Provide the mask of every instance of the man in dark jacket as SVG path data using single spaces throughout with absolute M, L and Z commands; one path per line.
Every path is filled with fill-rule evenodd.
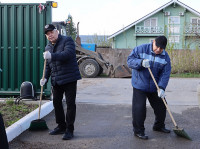
M 50 135 L 64 134 L 62 140 L 69 140 L 73 138 L 74 126 L 75 119 L 76 113 L 76 104 L 75 104 L 77 85 L 77 80 L 81 79 L 81 78 L 76 58 L 75 44 L 71 37 L 61 36 L 58 32 L 54 25 L 50 24 L 45 26 L 44 32 L 49 42 L 45 48 L 45 53 L 44 51 L 43 56 L 47 61 L 45 75 L 45 79 L 40 81 L 40 85 L 43 86 L 48 80 L 51 75 L 51 80 L 53 96 L 53 106 L 54 104 L 56 122 L 58 125 L 54 130 L 50 132 Z M 65 116 L 64 110 L 62 104 L 63 94 L 65 93 L 67 108 L 67 112 Z
M 146 44 L 141 45 L 133 49 L 131 53 L 128 57 L 127 62 L 128 66 L 132 69 L 132 80 L 133 92 L 132 109 L 133 129 L 135 136 L 136 136 L 142 139 L 148 139 L 148 135 L 145 135 L 145 131 L 144 122 L 146 118 L 146 98 L 148 98 L 149 102 L 153 109 L 155 114 L 155 120 L 153 128 L 154 131 L 158 131 L 166 133 L 170 133 L 170 130 L 166 129 L 164 124 L 166 116 L 166 108 L 161 98 L 165 98 L 165 90 L 167 86 L 170 77 L 171 69 L 171 65 L 169 56 L 165 50 L 164 50 L 167 44 L 167 40 L 165 36 L 158 36 L 152 43 Z M 148 71 L 149 66 L 161 90 L 157 91 L 156 87 Z

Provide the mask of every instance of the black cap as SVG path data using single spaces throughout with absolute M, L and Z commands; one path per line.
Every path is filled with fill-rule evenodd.
M 164 49 L 166 48 L 167 42 L 167 38 L 164 36 L 158 36 L 158 38 L 157 36 L 155 40 L 156 42 L 156 46 L 161 48 Z
M 52 24 L 47 24 L 46 26 L 45 24 L 44 31 L 45 35 L 48 31 L 51 31 L 57 28 Z

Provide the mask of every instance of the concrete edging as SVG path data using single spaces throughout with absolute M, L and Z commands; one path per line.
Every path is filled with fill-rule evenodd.
M 18 121 L 16 122 L 12 125 L 7 128 L 6 131 L 8 142 L 12 141 L 15 137 L 19 136 L 22 132 L 29 128 L 31 121 L 38 119 L 38 112 L 39 108 L 36 109 Z M 46 103 L 45 103 L 41 106 L 41 110 L 40 117 L 42 118 L 48 114 L 53 110 L 53 103 L 54 102 L 50 101 Z

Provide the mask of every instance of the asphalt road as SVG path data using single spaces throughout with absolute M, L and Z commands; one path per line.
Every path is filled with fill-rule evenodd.
M 10 149 L 55 149 L 147 149 L 145 148 L 154 149 L 175 149 L 179 148 L 184 149 L 200 149 L 200 110 L 198 104 L 198 100 L 196 88 L 200 79 L 171 79 L 166 93 L 169 99 L 168 103 L 175 119 L 179 127 L 184 129 L 193 140 L 193 142 L 180 137 L 177 137 L 173 131 L 169 134 L 165 134 L 152 131 L 152 128 L 154 120 L 154 116 L 152 108 L 147 103 L 147 117 L 145 122 L 146 134 L 148 134 L 149 138 L 148 140 L 140 140 L 133 135 L 131 121 L 131 102 L 132 90 L 129 79 L 104 79 L 98 78 L 96 79 L 84 79 L 80 81 L 78 85 L 77 104 L 77 113 L 74 136 L 73 140 L 67 141 L 62 141 L 62 135 L 53 136 L 49 135 L 47 131 L 34 132 L 26 131 L 9 143 Z M 49 115 L 44 118 L 47 123 L 49 128 L 52 129 L 56 126 L 54 114 L 53 110 Z M 168 114 L 166 120 L 166 127 L 172 130 L 173 128 L 173 124 Z M 182 102 L 179 98 L 181 94 Z M 182 91 L 182 94 L 178 93 Z

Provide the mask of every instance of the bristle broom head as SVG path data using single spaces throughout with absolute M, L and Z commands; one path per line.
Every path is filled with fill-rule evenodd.
M 177 127 L 173 129 L 174 133 L 178 136 L 191 140 L 192 140 L 189 136 L 184 130 L 183 128 L 179 128 Z
M 30 125 L 29 130 L 31 131 L 44 130 L 48 129 L 48 127 L 45 120 L 39 119 L 35 120 L 33 120 Z

